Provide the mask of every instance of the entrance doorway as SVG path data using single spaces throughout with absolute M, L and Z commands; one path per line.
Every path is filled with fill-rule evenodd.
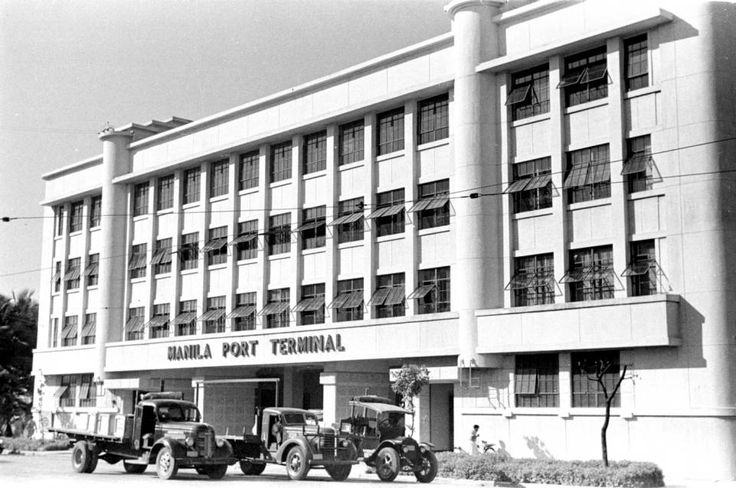
M 321 370 L 314 369 L 310 369 L 302 372 L 303 389 L 302 402 L 301 408 L 308 409 L 314 409 L 319 410 L 323 409 L 323 388 L 320 382 L 320 376 Z
M 430 440 L 435 446 L 436 450 L 453 450 L 454 442 L 452 424 L 453 426 L 454 408 L 454 385 L 450 384 L 430 384 Z

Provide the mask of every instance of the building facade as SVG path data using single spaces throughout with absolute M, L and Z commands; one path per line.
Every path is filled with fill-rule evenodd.
M 197 121 L 178 119 L 102 130 L 102 154 L 47 174 L 38 348 L 34 352 L 38 411 L 72 422 L 84 422 L 88 411 L 130 412 L 141 391 L 180 390 L 200 405 L 205 419 L 223 433 L 250 430 L 255 406 L 285 405 L 323 410 L 325 423 L 340 419 L 351 396 L 366 393 L 390 395 L 391 371 L 409 362 L 428 366 L 431 381 L 416 401 L 416 434 L 443 450 L 466 445 L 473 423 L 481 426 L 480 436 L 516 457 L 597 458 L 605 397 L 626 372 L 615 395 L 608 438 L 611 458 L 656 461 L 668 476 L 736 478 L 736 336 L 734 287 L 727 270 L 736 266 L 730 238 L 736 234 L 732 168 L 736 150 L 733 42 L 734 5 L 721 2 L 652 2 L 452 0 L 447 6 L 452 32 L 314 81 Z M 589 379 L 595 365 L 601 366 L 600 383 Z

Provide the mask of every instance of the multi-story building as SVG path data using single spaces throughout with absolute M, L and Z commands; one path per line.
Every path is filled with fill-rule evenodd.
M 670 476 L 736 477 L 736 334 L 733 283 L 727 270 L 736 268 L 731 239 L 736 233 L 732 170 L 736 156 L 733 4 L 718 2 L 654 2 L 453 0 L 447 6 L 452 32 L 314 81 L 197 121 L 178 119 L 102 130 L 102 154 L 46 174 L 45 225 L 38 348 L 34 358 L 44 415 L 81 415 L 90 408 L 128 412 L 140 391 L 176 389 L 199 402 L 206 419 L 223 432 L 250 429 L 254 407 L 276 403 L 323 410 L 328 424 L 344 415 L 346 398 L 358 393 L 390 394 L 391 371 L 407 362 L 427 365 L 431 380 L 416 402 L 418 435 L 443 450 L 465 445 L 472 424 L 481 424 L 481 438 L 497 443 L 513 457 L 597 458 L 605 394 L 589 377 L 588 364 L 607 365 L 601 381 L 609 389 L 627 371 L 614 400 L 608 436 L 611 458 L 655 461 Z

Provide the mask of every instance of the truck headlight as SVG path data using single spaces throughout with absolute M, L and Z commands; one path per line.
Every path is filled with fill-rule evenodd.
M 344 448 L 347 448 L 349 444 L 349 441 L 344 439 L 340 442 L 340 446 Z
M 187 436 L 185 439 L 185 445 L 188 447 L 192 447 L 194 444 L 195 442 L 193 437 Z
M 218 448 L 222 448 L 224 445 L 224 440 L 218 437 L 215 441 L 216 445 Z

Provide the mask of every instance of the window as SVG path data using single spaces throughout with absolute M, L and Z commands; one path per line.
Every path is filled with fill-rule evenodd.
M 255 321 L 257 306 L 255 292 L 250 292 L 248 293 L 241 293 L 236 295 L 236 308 L 227 317 L 233 319 L 232 331 L 238 331 L 255 330 L 256 325 Z
M 149 187 L 148 182 L 135 185 L 134 189 L 133 204 L 133 215 L 136 216 L 146 215 L 148 212 L 148 199 Z
M 240 222 L 238 225 L 238 235 L 231 243 L 236 246 L 237 260 L 254 259 L 257 257 L 258 245 L 258 220 L 250 220 L 252 221 Z
M 55 272 L 52 278 L 53 285 L 54 289 L 54 292 L 59 292 L 61 287 L 61 280 L 62 276 L 61 271 L 61 267 L 62 263 L 58 260 L 55 264 Z
M 292 311 L 299 314 L 299 325 L 311 325 L 325 323 L 325 283 L 320 284 L 307 285 L 301 286 L 301 301 L 294 307 Z
M 93 378 L 92 374 L 80 374 L 79 406 L 83 408 L 95 407 L 97 398 L 97 387 L 93 381 Z
M 280 328 L 289 326 L 289 298 L 290 292 L 289 288 L 282 288 L 284 289 L 268 290 L 268 304 L 261 310 L 260 315 L 266 316 L 266 321 L 265 328 Z
M 512 75 L 511 89 L 506 101 L 506 105 L 511 107 L 512 120 L 519 120 L 541 114 L 548 113 L 550 109 L 549 100 L 549 74 L 547 65 L 543 65 L 524 72 L 517 73 Z
M 292 168 L 292 158 L 291 154 L 292 150 L 292 145 L 290 141 L 281 144 L 272 146 L 271 149 L 270 182 L 273 183 L 291 178 Z
M 376 277 L 376 281 L 377 285 L 376 290 L 368 304 L 375 307 L 375 314 L 376 318 L 385 318 L 403 316 L 405 315 L 405 302 L 404 273 L 394 273 L 396 274 L 381 275 Z
M 613 298 L 615 276 L 613 270 L 612 245 L 574 250 L 570 251 L 569 270 L 559 282 L 567 283 L 569 287 L 570 301 L 587 301 L 600 299 Z
M 368 219 L 375 219 L 377 234 L 378 237 L 404 232 L 405 221 L 404 188 L 377 194 L 376 197 L 376 210 L 369 214 Z
M 655 244 L 653 239 L 630 242 L 630 263 L 621 275 L 629 278 L 631 296 L 644 296 L 656 294 L 658 290 L 659 267 L 656 259 Z
M 55 231 L 55 236 L 62 236 L 64 231 L 64 208 L 65 207 L 61 206 L 54 207 Z
M 64 326 L 62 330 L 62 336 L 61 334 L 62 344 L 61 342 L 62 347 L 75 346 L 77 342 L 77 336 L 78 316 L 74 315 L 75 316 L 66 316 L 64 319 Z
M 449 205 L 449 180 L 446 179 L 419 185 L 418 189 L 419 199 L 413 207 L 408 211 L 413 212 L 417 212 L 419 229 L 424 229 L 442 226 L 449 225 L 450 216 Z
M 80 378 L 76 375 L 63 375 L 61 378 L 61 384 L 60 389 L 56 394 L 59 395 L 59 407 L 76 407 L 77 392 L 77 388 Z
M 94 344 L 96 335 L 96 313 L 89 313 L 85 315 L 85 321 L 82 330 L 82 344 L 85 345 Z
M 512 167 L 512 182 L 505 192 L 511 194 L 513 198 L 513 211 L 516 213 L 552 207 L 551 159 L 547 157 L 529 161 L 516 163 Z
M 153 265 L 153 271 L 156 276 L 158 274 L 171 273 L 171 264 L 172 260 L 171 256 L 172 238 L 164 238 L 156 241 L 153 255 L 150 263 Z
M 83 224 L 83 207 L 84 209 L 83 201 L 78 201 L 71 204 L 69 227 L 69 232 L 77 232 L 82 230 Z
M 146 269 L 147 261 L 146 257 L 147 251 L 147 244 L 143 244 L 133 245 L 128 268 L 130 272 L 130 279 L 138 278 L 146 277 Z
M 91 198 L 90 205 L 90 209 L 89 224 L 90 228 L 99 227 L 101 224 L 101 204 L 102 196 L 95 196 Z
M 144 339 L 144 333 L 145 323 L 144 316 L 145 307 L 136 307 L 134 308 L 129 308 L 128 319 L 125 326 L 127 340 L 139 340 Z
M 572 370 L 572 407 L 605 407 L 605 396 L 600 384 L 594 379 L 600 374 L 608 394 L 612 393 L 619 378 L 620 372 L 619 351 L 597 351 L 595 352 L 580 352 L 571 354 Z M 617 391 L 611 406 L 620 407 L 620 395 Z
M 624 44 L 625 56 L 625 82 L 626 90 L 630 91 L 649 86 L 648 77 L 648 56 L 647 35 L 644 34 L 625 40 Z
M 199 247 L 198 236 L 198 232 L 193 232 L 195 233 L 183 234 L 181 240 L 181 247 L 179 250 L 179 256 L 181 263 L 181 270 L 197 269 L 198 265 Z
M 202 248 L 201 252 L 206 254 L 208 265 L 213 265 L 226 263 L 227 259 L 227 226 L 220 227 L 209 229 L 208 234 L 208 240 Z
M 99 254 L 90 254 L 88 257 L 87 266 L 84 272 L 86 279 L 86 287 L 94 286 L 98 285 L 99 269 Z
M 268 255 L 272 255 L 286 253 L 290 252 L 291 236 L 290 213 L 286 213 L 269 217 L 268 244 Z
M 54 348 L 58 346 L 58 334 L 59 318 L 53 318 L 50 325 L 51 329 L 50 331 L 51 335 L 49 339 L 49 346 Z
M 157 184 L 157 188 L 156 209 L 160 211 L 161 210 L 169 209 L 173 207 L 174 188 L 174 175 L 169 175 L 164 177 L 159 178 Z
M 605 144 L 570 152 L 568 154 L 568 168 L 563 187 L 568 191 L 568 203 L 575 203 L 611 197 L 610 176 L 609 146 Z
M 338 243 L 358 241 L 363 239 L 364 227 L 364 216 L 363 212 L 364 206 L 363 197 L 338 202 L 338 217 L 329 224 L 337 228 L 337 233 Z
M 513 292 L 513 306 L 529 306 L 554 303 L 555 287 L 553 253 L 544 254 L 514 258 L 514 275 L 506 288 Z
M 222 161 L 211 163 L 210 186 L 210 197 L 215 197 L 228 194 L 228 179 L 229 170 L 228 172 L 229 163 L 226 159 Z
M 557 354 L 539 354 L 537 355 L 516 355 L 514 394 L 516 407 L 559 407 L 559 366 Z
M 185 171 L 183 177 L 183 204 L 187 204 L 197 202 L 199 201 L 201 192 L 200 187 L 201 172 L 199 167 L 192 168 Z
M 359 120 L 339 127 L 339 165 L 342 165 L 364 160 L 364 129 L 363 120 Z
M 174 324 L 176 328 L 176 336 L 196 335 L 197 304 L 197 300 L 187 300 L 185 301 L 180 301 L 179 306 L 179 314 L 175 317 Z
M 322 131 L 317 133 L 305 136 L 304 141 L 304 162 L 303 169 L 304 175 L 326 169 L 326 132 Z
M 419 102 L 418 107 L 419 116 L 418 131 L 418 144 L 422 144 L 449 138 L 448 97 L 447 93 L 439 96 Z
M 77 407 L 77 399 L 79 399 L 79 407 L 85 408 L 94 407 L 96 404 L 97 391 L 93 379 L 92 374 L 84 374 L 80 375 L 63 375 L 61 378 L 60 386 L 54 396 L 59 398 L 59 407 Z
M 450 311 L 451 306 L 450 297 L 450 266 L 418 271 L 418 286 L 407 298 L 416 300 L 417 312 L 419 314 L 436 313 Z
M 64 280 L 66 283 L 66 290 L 75 289 L 79 288 L 80 284 L 81 266 L 81 258 L 73 258 L 67 260 L 66 267 L 66 272 L 64 276 Z
M 225 318 L 226 300 L 225 296 L 207 298 L 207 310 L 200 319 L 204 321 L 204 333 L 221 333 L 225 332 Z
M 363 320 L 363 278 L 343 280 L 337 282 L 337 295 L 328 308 L 336 310 L 337 314 L 333 317 L 335 322 Z
M 258 150 L 240 155 L 239 168 L 239 190 L 243 190 L 258 187 L 259 183 L 259 155 Z
M 569 57 L 565 59 L 565 73 L 557 88 L 564 88 L 566 105 L 568 107 L 600 99 L 607 97 L 608 79 L 606 55 L 606 47 L 599 48 Z
M 321 206 L 302 210 L 302 214 L 303 224 L 296 229 L 300 234 L 303 249 L 313 249 L 325 246 L 326 233 L 325 206 Z
M 622 174 L 625 178 L 628 192 L 632 193 L 649 190 L 653 189 L 654 175 L 654 165 L 651 153 L 651 144 L 650 135 L 643 136 L 627 139 L 627 157 L 622 169 Z
M 377 155 L 381 155 L 386 154 L 404 149 L 404 107 L 377 115 Z

